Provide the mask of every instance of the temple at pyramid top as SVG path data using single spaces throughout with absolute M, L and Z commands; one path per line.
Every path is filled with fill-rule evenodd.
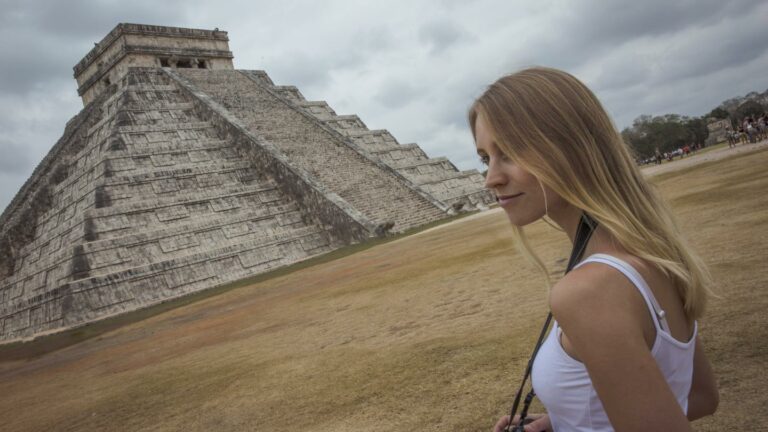
M 263 70 L 234 70 L 226 32 L 120 23 L 74 68 L 85 107 L 66 124 L 61 136 L 0 216 L 0 343 L 63 330 L 245 278 L 314 257 L 347 245 L 432 224 L 457 212 L 483 209 L 495 199 L 483 186 L 483 175 L 475 170 L 460 171 L 445 157 L 430 157 L 416 144 L 400 144 L 387 130 L 370 130 L 357 115 L 339 115 L 324 101 L 307 101 L 296 87 L 276 85 Z
M 229 49 L 227 31 L 207 30 L 124 23 L 120 23 L 94 47 L 74 68 L 74 76 L 78 84 L 78 93 L 82 98 L 85 106 L 108 86 L 119 81 L 128 71 L 129 67 L 168 67 L 210 69 L 211 70 L 234 69 L 232 61 L 233 55 Z

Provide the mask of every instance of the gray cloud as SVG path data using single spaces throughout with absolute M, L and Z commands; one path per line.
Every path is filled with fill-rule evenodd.
M 589 47 L 606 45 L 615 47 L 620 44 L 638 38 L 655 37 L 676 37 L 693 28 L 710 26 L 726 19 L 741 18 L 746 17 L 765 2 L 758 0 L 749 0 L 726 2 L 719 0 L 680 0 L 672 2 L 661 0 L 610 2 L 595 0 L 568 3 L 572 12 L 563 22 L 564 27 L 558 29 L 558 33 L 572 39 L 572 43 Z
M 171 1 L 159 3 L 144 0 L 127 2 L 119 1 L 108 1 L 96 2 L 81 0 L 65 1 L 48 0 L 31 2 L 21 1 L 11 1 L 3 7 L 4 12 L 0 29 L 0 59 L 0 92 L 18 94 L 23 94 L 39 83 L 55 79 L 72 79 L 72 67 L 102 38 L 120 22 L 138 21 L 144 23 L 177 23 L 181 15 Z
M 0 138 L 0 151 L 2 152 L 2 156 L 0 159 L 0 172 L 8 174 L 20 174 L 24 173 L 31 162 L 27 150 L 23 144 L 9 141 L 5 138 Z
M 377 100 L 387 108 L 392 109 L 396 109 L 406 105 L 422 93 L 410 83 L 404 80 L 393 80 L 387 80 L 381 87 L 375 96 L 375 100 Z
M 457 43 L 464 42 L 471 38 L 470 34 L 455 22 L 447 21 L 433 21 L 422 26 L 419 31 L 419 40 L 429 46 L 431 54 L 440 54 L 453 45 Z

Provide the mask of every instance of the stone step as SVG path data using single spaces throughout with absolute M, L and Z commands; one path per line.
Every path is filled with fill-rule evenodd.
M 24 256 L 23 272 L 18 271 L 0 283 L 0 293 L 7 292 L 12 299 L 25 293 L 39 293 L 53 286 L 58 286 L 60 281 L 66 280 L 72 271 L 72 259 L 74 255 L 74 249 L 70 244 L 59 242 L 59 249 L 45 254 L 38 253 Z
M 150 224 L 155 224 L 193 217 L 215 217 L 225 212 L 229 212 L 242 208 L 257 208 L 266 204 L 285 199 L 273 183 L 266 183 L 254 185 L 237 185 L 210 190 L 179 193 L 168 197 L 149 198 L 142 200 L 87 210 L 86 218 L 94 221 L 104 218 L 117 218 L 121 221 L 116 225 L 125 225 L 122 216 L 130 216 L 134 218 L 139 215 L 143 216 L 138 224 L 129 223 L 129 226 L 141 226 L 145 223 Z
M 37 284 L 40 278 L 34 275 L 45 271 L 57 281 L 62 280 L 71 272 L 70 265 L 72 254 L 71 245 L 80 244 L 87 248 L 86 240 L 108 241 L 126 236 L 126 233 L 137 233 L 144 238 L 153 230 L 168 231 L 172 234 L 197 229 L 209 229 L 220 224 L 236 224 L 249 220 L 268 220 L 278 218 L 280 227 L 287 225 L 286 218 L 294 222 L 301 219 L 298 208 L 295 203 L 282 200 L 274 200 L 258 205 L 253 205 L 254 199 L 236 208 L 217 213 L 215 219 L 204 214 L 192 215 L 184 205 L 144 212 L 125 213 L 108 216 L 88 218 L 88 223 L 83 223 L 82 218 L 72 228 L 73 234 L 67 237 L 64 232 L 61 236 L 45 237 L 50 240 L 45 243 L 41 241 L 30 243 L 20 250 L 16 278 L 31 279 L 28 283 Z M 224 197 L 231 204 L 236 205 L 243 204 L 236 200 L 237 196 Z M 270 193 L 273 189 L 263 188 L 260 200 L 265 201 L 273 197 L 265 197 L 262 193 Z M 195 209 L 201 209 L 203 203 L 197 202 Z M 17 273 L 22 267 L 25 273 Z M 230 228 L 227 235 L 233 235 Z M 44 281 L 50 277 L 42 277 Z M 216 200 L 211 206 L 215 207 Z
M 294 101 L 295 105 L 300 108 L 304 110 L 304 111 L 320 120 L 326 120 L 331 119 L 337 116 L 336 112 L 329 106 L 327 102 L 323 101 Z
M 162 143 L 168 141 L 181 140 L 190 141 L 196 140 L 202 136 L 215 137 L 212 126 L 208 122 L 186 121 L 182 123 L 170 123 L 163 127 L 152 125 L 145 127 L 135 127 L 122 129 L 112 123 L 113 116 L 104 116 L 104 118 L 89 128 L 87 136 L 78 139 L 87 142 L 65 163 L 64 180 L 68 184 L 75 180 L 67 179 L 70 173 L 78 173 L 79 177 L 92 170 L 95 165 L 101 163 L 104 150 L 126 149 L 126 138 L 135 137 L 133 144 L 138 145 L 142 143 L 146 145 Z M 194 119 L 190 116 L 187 120 Z M 124 138 L 121 134 L 127 134 Z
M 368 131 L 368 129 L 364 122 L 356 115 L 346 115 L 338 116 L 338 115 L 331 118 L 322 120 L 325 124 L 343 135 L 348 136 Z
M 296 88 L 289 86 L 271 86 L 272 90 L 305 112 L 313 116 L 337 132 L 350 139 L 364 151 L 368 152 L 372 157 L 393 168 L 417 186 L 467 177 L 475 180 L 475 176 L 460 174 L 454 165 L 445 158 L 438 158 L 430 159 L 422 149 L 416 144 L 399 145 L 396 139 L 386 130 L 369 130 L 362 120 L 354 115 L 336 115 L 335 111 L 324 101 L 306 101 Z M 451 201 L 455 202 L 471 193 L 462 189 L 449 193 L 440 192 L 440 196 L 449 196 Z M 444 165 L 444 168 L 425 171 L 417 167 L 425 165 Z M 476 185 L 468 189 L 475 191 L 483 189 L 483 180 Z M 481 193 L 477 196 L 486 197 L 485 193 Z M 445 188 L 436 188 L 442 191 Z
M 165 229 L 148 231 L 85 244 L 81 252 L 81 258 L 88 262 L 88 277 L 111 273 L 130 268 L 173 259 L 209 250 L 247 242 L 258 244 L 266 244 L 274 242 L 276 238 L 290 239 L 294 236 L 300 236 L 308 230 L 315 232 L 317 227 L 307 227 L 302 220 L 300 212 L 295 209 L 264 215 L 253 214 L 235 215 L 214 220 L 198 220 L 193 223 L 173 226 Z
M 181 144 L 171 144 L 160 146 L 156 152 L 151 152 L 146 149 L 127 150 L 123 152 L 114 152 L 96 162 L 87 169 L 76 171 L 51 189 L 52 204 L 47 212 L 41 215 L 37 222 L 42 232 L 47 232 L 52 226 L 42 226 L 49 222 L 56 224 L 51 218 L 69 218 L 62 215 L 70 211 L 69 207 L 82 210 L 93 205 L 93 197 L 88 197 L 98 185 L 123 181 L 127 178 L 131 181 L 138 181 L 144 177 L 165 178 L 175 175 L 185 177 L 196 175 L 205 184 L 215 183 L 215 178 L 204 179 L 206 170 L 216 173 L 244 167 L 239 154 L 225 142 L 217 140 L 191 146 L 185 154 L 178 150 Z M 241 178 L 252 177 L 246 175 Z M 123 180 L 109 180 L 119 178 Z
M 154 147 L 160 147 L 174 145 L 182 146 L 186 143 L 191 143 L 199 141 L 220 141 L 211 123 L 197 121 L 176 124 L 162 125 L 127 126 L 113 128 L 105 132 L 101 138 L 89 138 L 91 142 L 77 153 L 69 162 L 67 172 L 80 174 L 76 179 L 65 178 L 65 184 L 69 184 L 75 181 L 87 181 L 81 179 L 84 174 L 90 171 L 104 160 L 103 151 L 126 149 L 130 151 L 134 149 L 142 149 L 138 152 L 147 151 Z M 92 182 L 91 178 L 87 182 Z
M 476 208 L 480 210 L 484 210 L 491 204 L 495 203 L 495 198 L 490 191 L 486 189 L 474 190 L 467 191 L 452 191 L 444 190 L 435 192 L 436 195 L 440 197 L 440 199 L 450 205 L 459 202 L 466 204 L 470 204 L 471 208 L 470 209 Z
M 171 197 L 179 193 L 197 192 L 236 185 L 252 185 L 261 183 L 258 174 L 247 161 L 232 161 L 192 164 L 176 167 L 171 170 L 146 169 L 131 171 L 117 177 L 106 178 L 100 190 L 108 198 L 112 205 L 117 205 L 124 201 L 130 202 L 142 199 L 149 196 L 162 197 Z
M 424 172 L 449 171 L 458 172 L 453 164 L 445 157 L 439 157 L 435 158 L 413 159 L 404 159 L 390 165 L 391 167 L 400 171 L 406 171 L 412 169 L 420 169 Z
M 177 189 L 189 189 L 193 187 L 213 188 L 217 183 L 223 185 L 229 183 L 235 178 L 246 184 L 252 183 L 256 176 L 252 171 L 248 171 L 248 164 L 241 161 L 236 151 L 230 147 L 220 147 L 213 149 L 192 151 L 175 159 L 164 151 L 152 156 L 143 155 L 132 158 L 110 158 L 78 176 L 71 176 L 64 182 L 56 186 L 52 192 L 52 204 L 49 210 L 37 219 L 38 233 L 54 233 L 56 226 L 76 213 L 80 213 L 96 205 L 95 191 L 103 185 L 111 185 L 121 183 L 144 183 L 155 178 L 157 185 L 153 188 L 160 193 L 167 193 Z M 195 163 L 177 164 L 177 161 L 185 158 L 199 160 Z M 125 199 L 132 196 L 123 190 L 123 195 L 115 195 L 115 200 Z
M 185 139 L 177 138 L 170 141 L 152 142 L 154 143 L 145 142 L 142 144 L 132 142 L 128 143 L 124 142 L 120 145 L 113 148 L 109 148 L 104 157 L 106 159 L 114 159 L 138 156 L 143 157 L 147 157 L 152 155 L 170 152 L 193 151 L 198 151 L 223 148 L 232 146 L 229 141 L 221 139 L 217 138 L 189 139 Z
M 130 105 L 140 104 L 136 106 L 142 106 L 142 104 L 171 103 L 185 103 L 189 102 L 189 98 L 185 93 L 181 91 L 175 83 L 167 85 L 162 85 L 158 86 L 154 85 L 132 86 L 125 89 L 123 103 Z
M 427 173 L 420 177 L 415 177 L 414 181 L 423 180 L 420 185 L 426 185 L 440 183 L 450 180 L 456 184 L 459 182 L 478 190 L 484 189 L 483 183 L 478 182 L 478 176 L 483 177 L 477 170 L 459 171 L 440 170 L 433 173 Z
M 408 177 L 413 181 L 422 187 L 426 187 L 428 185 L 444 183 L 448 181 L 452 181 L 451 185 L 455 187 L 460 185 L 465 186 L 473 190 L 479 190 L 484 188 L 475 182 L 473 174 L 455 171 L 440 171 L 434 173 L 411 176 Z
M 294 233 L 286 238 L 278 237 L 270 243 L 247 242 L 215 249 L 161 262 L 63 284 L 45 292 L 19 293 L 15 287 L 0 288 L 0 329 L 8 339 L 26 337 L 42 331 L 72 327 L 115 314 L 130 311 L 208 288 L 259 274 L 272 269 L 294 263 L 325 252 L 331 249 L 324 235 L 316 228 L 310 228 L 300 237 Z
M 59 183 L 54 185 L 52 192 L 54 196 L 59 194 L 70 195 L 73 184 L 77 184 L 77 190 L 86 189 L 86 185 L 94 183 L 105 174 L 105 169 L 112 175 L 116 175 L 121 171 L 136 169 L 137 163 L 140 167 L 142 162 L 154 163 L 158 166 L 167 166 L 172 164 L 166 162 L 169 155 L 187 153 L 186 162 L 196 162 L 220 159 L 236 159 L 236 154 L 227 141 L 217 140 L 190 140 L 186 142 L 178 140 L 168 143 L 163 143 L 152 146 L 147 145 L 143 146 L 132 145 L 127 149 L 110 151 L 99 159 L 95 158 L 86 166 L 76 166 L 70 169 L 73 174 L 68 175 Z M 185 162 L 183 155 L 179 163 Z
M 271 79 L 265 71 L 261 70 L 238 70 L 242 73 L 246 74 L 255 80 L 263 85 L 274 86 L 274 84 Z
M 390 152 L 418 149 L 420 147 L 416 144 L 391 144 L 387 143 L 387 145 L 383 145 L 378 148 L 374 150 L 369 150 L 369 153 L 378 156 Z
M 297 103 L 307 101 L 304 97 L 300 92 L 297 87 L 293 86 L 274 86 L 270 89 L 281 97 L 286 99 L 292 102 Z
M 230 146 L 220 146 L 218 147 L 201 147 L 189 149 L 167 150 L 149 153 L 136 151 L 129 151 L 127 156 L 109 155 L 104 162 L 109 177 L 128 176 L 132 178 L 156 172 L 177 172 L 181 174 L 192 169 L 204 170 L 207 165 L 215 169 L 222 165 L 231 166 L 243 162 L 243 159 L 236 149 Z
M 362 148 L 370 152 L 378 152 L 382 150 L 387 150 L 395 148 L 400 145 L 396 139 L 386 130 L 369 130 L 367 131 L 353 131 L 347 136 L 353 142 Z
M 250 131 L 272 144 L 285 154 L 292 163 L 314 176 L 321 185 L 336 193 L 355 208 L 360 209 L 367 218 L 377 221 L 392 208 L 400 209 L 400 218 L 412 211 L 427 211 L 435 220 L 445 215 L 439 205 L 407 180 L 355 148 L 342 136 L 318 120 L 303 111 L 237 71 L 208 71 L 204 73 L 184 70 L 178 72 L 194 86 L 214 99 L 242 121 Z M 428 207 L 419 207 L 422 201 L 426 203 Z

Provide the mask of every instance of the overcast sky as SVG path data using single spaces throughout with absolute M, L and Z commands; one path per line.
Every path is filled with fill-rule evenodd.
M 296 85 L 308 100 L 326 100 L 338 114 L 358 114 L 370 129 L 388 129 L 402 144 L 416 142 L 432 157 L 447 156 L 461 169 L 479 168 L 465 118 L 468 106 L 484 87 L 503 74 L 534 64 L 565 69 L 586 82 L 599 96 L 620 130 L 641 114 L 676 113 L 698 117 L 728 98 L 768 89 L 768 2 L 756 0 L 536 1 L 487 0 L 397 1 L 279 1 L 81 0 L 0 0 L 0 209 L 4 209 L 38 163 L 62 134 L 66 123 L 82 108 L 71 68 L 119 22 L 228 30 L 236 69 L 264 69 L 277 85 Z

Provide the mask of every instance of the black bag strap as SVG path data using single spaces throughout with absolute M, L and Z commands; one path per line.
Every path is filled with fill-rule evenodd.
M 535 395 L 533 388 L 526 396 L 520 416 L 519 429 L 512 425 L 511 422 L 517 412 L 525 385 L 531 373 L 532 367 L 535 359 L 546 335 L 552 320 L 552 315 L 550 311 L 546 318 L 538 339 L 526 367 L 523 379 L 513 402 L 510 415 L 510 424 L 503 430 L 506 432 L 512 432 L 516 430 L 522 430 L 522 426 L 526 420 L 528 409 Z M 593 233 L 597 226 L 597 222 L 586 213 L 583 213 L 579 223 L 575 237 L 571 254 L 565 273 L 570 272 L 579 262 Z

